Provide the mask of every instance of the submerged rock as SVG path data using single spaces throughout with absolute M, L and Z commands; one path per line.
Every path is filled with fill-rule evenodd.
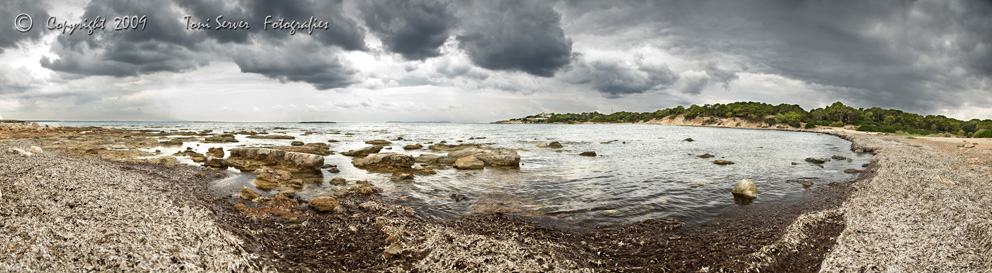
M 583 152 L 578 155 L 583 156 L 596 157 L 597 155 L 597 153 L 593 151 L 586 151 L 588 152 Z
M 379 145 L 374 145 L 376 146 L 370 146 L 355 150 L 351 150 L 346 152 L 342 152 L 341 154 L 346 156 L 359 157 L 363 157 L 368 155 L 377 153 L 382 150 L 383 146 Z
M 420 149 L 424 146 L 420 144 L 412 144 L 410 145 L 406 145 L 402 148 L 405 150 L 413 150 Z
M 293 146 L 303 146 L 304 144 L 304 142 L 300 141 L 292 141 L 290 145 Z
M 295 139 L 295 137 L 294 136 L 282 135 L 251 135 L 253 136 L 248 136 L 248 138 L 257 139 Z
M 332 185 L 343 185 L 347 184 L 347 180 L 345 178 L 339 177 L 334 177 L 328 182 Z
M 484 168 L 485 164 L 482 160 L 477 159 L 475 156 L 470 155 L 457 159 L 453 165 L 454 168 L 466 170 L 471 169 L 480 169 Z
M 751 198 L 755 198 L 758 196 L 757 192 L 757 188 L 753 181 L 749 179 L 742 179 L 736 183 L 734 189 L 733 187 L 732 193 L 736 196 Z
M 707 153 L 703 153 L 705 154 L 699 155 L 696 157 L 703 158 L 711 158 L 715 157 L 714 155 Z
M 251 201 L 255 201 L 256 200 L 261 199 L 262 196 L 257 192 L 245 186 L 242 186 L 242 189 L 239 195 L 239 197 L 245 200 Z
M 221 134 L 223 135 L 210 136 L 205 138 L 203 142 L 210 143 L 221 143 L 238 142 L 238 140 L 236 140 L 235 136 L 230 134 Z
M 836 160 L 846 160 L 847 158 L 843 156 L 839 155 L 835 155 L 831 156 L 831 159 Z
M 805 161 L 808 162 L 815 164 L 823 164 L 828 161 L 830 160 L 828 159 L 821 159 L 809 157 L 810 158 L 806 158 Z
M 548 146 L 550 148 L 563 148 L 563 145 L 560 143 L 556 141 L 549 143 Z
M 683 141 L 690 142 L 696 141 L 690 137 L 690 138 L 683 139 L 685 140 Z
M 713 163 L 719 165 L 725 165 L 736 164 L 733 161 L 721 160 L 714 160 Z
M 374 145 L 388 145 L 392 144 L 392 142 L 385 140 L 368 140 L 370 141 L 365 141 L 365 144 Z
M 862 171 L 855 169 L 845 169 L 844 172 L 847 173 L 851 174 L 852 173 L 858 173 Z
M 320 212 L 329 212 L 334 210 L 339 205 L 336 199 L 332 197 L 319 197 L 312 199 L 308 202 L 308 206 L 309 206 Z
M 480 144 L 464 144 L 452 145 L 444 144 L 445 140 L 436 144 L 432 145 L 427 148 L 434 151 L 455 151 L 472 148 L 481 148 Z

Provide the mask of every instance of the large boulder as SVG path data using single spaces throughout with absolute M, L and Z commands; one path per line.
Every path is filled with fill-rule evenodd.
M 758 194 L 757 193 L 757 188 L 753 181 L 748 179 L 742 179 L 736 183 L 734 189 L 733 187 L 732 193 L 736 196 L 744 197 L 749 198 L 756 198 Z
M 484 162 L 485 166 L 506 167 L 514 167 L 519 166 L 520 158 L 516 151 L 508 149 L 489 149 L 469 148 L 451 152 L 447 156 L 448 159 L 459 159 L 470 155 Z
M 373 171 L 382 172 L 391 172 L 410 169 L 414 165 L 415 161 L 414 157 L 410 155 L 399 154 L 390 152 L 384 153 L 372 154 L 362 158 L 356 158 L 352 160 L 352 164 L 357 168 Z
M 341 154 L 346 156 L 359 157 L 363 157 L 368 156 L 368 155 L 377 153 L 382 150 L 383 146 L 379 145 L 373 145 L 375 146 L 370 146 L 366 147 L 356 150 L 351 150 L 346 152 L 342 152 Z
M 475 156 L 470 155 L 458 159 L 454 162 L 453 167 L 460 169 L 480 169 L 484 168 L 485 164 L 482 160 L 477 159 Z
M 244 170 L 255 170 L 262 166 L 272 166 L 293 172 L 318 172 L 324 163 L 324 158 L 318 155 L 294 152 L 288 152 L 279 150 L 264 148 L 234 148 L 230 150 L 230 156 L 228 160 L 228 165 Z

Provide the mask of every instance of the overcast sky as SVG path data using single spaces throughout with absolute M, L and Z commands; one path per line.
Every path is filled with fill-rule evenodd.
M 154 0 L 64 1 L 12 0 L 0 8 L 0 117 L 18 119 L 106 120 L 346 121 L 445 120 L 460 122 L 486 122 L 543 112 L 648 111 L 680 105 L 750 101 L 799 104 L 808 110 L 838 101 L 854 106 L 896 108 L 923 114 L 940 114 L 961 119 L 992 118 L 992 1 L 611 1 L 382 1 Z M 49 17 L 72 24 L 100 16 L 108 19 L 107 28 L 88 35 L 81 29 L 72 34 L 47 29 Z M 328 26 L 311 32 L 263 29 L 266 18 L 305 21 L 313 17 Z M 188 30 L 186 16 L 192 21 L 217 26 L 216 19 L 248 22 L 250 30 Z M 144 30 L 114 31 L 114 16 L 148 16 Z M 31 16 L 34 27 L 25 33 L 16 29 L 16 17 L 23 12 Z

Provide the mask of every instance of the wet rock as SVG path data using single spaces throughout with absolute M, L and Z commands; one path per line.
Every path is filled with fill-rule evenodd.
M 41 147 L 35 146 L 31 146 L 30 148 L 29 146 L 28 152 L 35 154 L 43 154 L 44 152 Z
M 733 161 L 721 160 L 714 160 L 713 163 L 719 165 L 727 165 L 736 164 Z
M 420 149 L 424 146 L 420 144 L 412 144 L 410 145 L 406 145 L 402 148 L 405 150 L 413 150 Z
M 849 174 L 854 173 L 858 173 L 862 171 L 855 169 L 845 169 L 844 172 Z
M 563 148 L 563 146 L 560 142 L 554 141 L 548 144 L 549 149 L 550 148 Z
M 809 157 L 810 158 L 806 158 L 805 161 L 810 163 L 817 164 L 823 164 L 828 161 L 830 160 L 828 159 L 821 159 Z
M 547 145 L 549 144 L 545 142 L 541 142 L 537 144 L 537 147 L 542 148 L 549 146 Z
M 432 145 L 427 148 L 434 151 L 455 151 L 472 148 L 481 148 L 480 144 L 466 144 L 450 145 L 444 144 L 444 141 L 437 144 Z
M 435 154 L 421 154 L 415 158 L 415 162 L 425 164 L 444 164 L 440 161 L 446 156 Z
M 459 159 L 470 155 L 475 157 L 484 163 L 485 166 L 502 167 L 515 167 L 519 166 L 520 158 L 516 151 L 507 149 L 488 149 L 470 148 L 457 151 L 449 152 L 448 155 L 440 160 L 442 163 L 449 164 L 447 160 L 455 159 Z
M 253 136 L 248 136 L 248 138 L 257 139 L 283 139 L 288 140 L 295 139 L 295 137 L 294 136 L 282 135 L 251 135 Z
M 864 153 L 864 150 L 862 149 L 857 149 L 853 152 L 858 153 Z
M 223 158 L 225 154 L 223 148 L 221 147 L 210 147 L 212 148 L 208 148 L 208 152 L 204 155 L 220 158 Z
M 340 170 L 336 167 L 330 167 L 329 169 L 328 167 L 328 172 L 331 173 L 340 173 Z
M 683 141 L 690 142 L 696 141 L 690 137 L 690 138 L 683 139 L 685 140 Z
M 366 144 L 373 145 L 388 145 L 393 144 L 389 141 L 385 140 L 372 140 L 368 141 L 365 141 Z
M 699 155 L 696 157 L 703 158 L 711 158 L 715 157 L 714 155 L 707 153 L 703 153 L 705 154 Z
M 586 156 L 593 157 L 597 156 L 597 153 L 593 151 L 587 151 L 579 154 L 581 156 Z
M 262 198 L 262 196 L 257 192 L 245 186 L 242 186 L 242 189 L 239 195 L 239 197 L 245 200 L 252 201 L 254 201 Z
M 169 146 L 180 146 L 184 143 L 183 142 L 181 139 L 177 138 L 170 138 L 169 140 L 165 141 L 159 142 L 160 145 Z
M 350 187 L 348 191 L 362 194 L 369 195 L 381 192 L 380 188 L 373 186 L 367 181 L 362 180 L 356 182 L 358 185 Z
M 464 195 L 457 193 L 453 193 L 448 196 L 455 202 L 467 201 L 465 200 L 469 199 Z
M 800 182 L 801 185 L 805 187 L 809 187 L 813 185 L 813 182 L 808 179 L 804 179 L 804 180 Z
M 329 182 L 329 184 L 334 185 L 343 185 L 347 184 L 347 180 L 345 178 L 339 177 L 333 177 Z
M 321 143 L 309 143 L 299 146 L 281 146 L 269 147 L 267 148 L 291 152 L 306 153 L 324 156 L 334 154 L 330 150 L 327 144 Z
M 334 210 L 339 205 L 336 199 L 332 197 L 318 197 L 312 199 L 308 202 L 308 206 L 313 208 L 319 212 L 329 212 Z
M 839 155 L 835 155 L 831 156 L 831 159 L 836 160 L 846 160 L 847 158 L 843 156 Z
M 791 165 L 799 165 L 799 163 L 797 162 L 791 162 Z
M 330 139 L 326 142 L 336 143 L 334 142 L 339 142 L 339 141 L 334 139 Z
M 356 150 L 351 150 L 346 152 L 342 152 L 341 154 L 346 156 L 359 157 L 363 157 L 367 156 L 371 154 L 380 153 L 378 152 L 382 150 L 383 146 L 379 145 L 374 145 L 376 146 L 370 146 L 366 147 Z
M 357 168 L 375 172 L 391 172 L 409 169 L 414 165 L 415 159 L 410 155 L 399 154 L 390 152 L 384 153 L 372 154 L 362 158 L 356 158 L 352 160 L 352 164 Z
M 205 138 L 204 137 L 204 142 L 209 143 L 223 143 L 238 142 L 235 137 L 234 135 L 228 134 L 223 134 L 221 135 L 210 136 Z
M 411 173 L 397 172 L 392 175 L 393 179 L 400 180 L 411 180 L 415 178 L 414 174 Z
M 244 170 L 255 170 L 262 166 L 274 166 L 286 170 L 296 172 L 313 172 L 317 173 L 324 162 L 324 158 L 318 155 L 294 152 L 288 152 L 279 150 L 264 148 L 235 148 L 230 150 L 230 156 L 228 160 L 228 165 Z
M 291 144 L 291 146 L 303 146 L 304 144 L 304 142 L 300 141 L 292 141 Z
M 206 156 L 204 163 L 204 166 L 214 168 L 222 169 L 226 169 L 228 166 L 226 161 L 222 158 L 215 157 L 211 156 Z
M 475 156 L 470 155 L 457 159 L 453 165 L 454 168 L 465 170 L 476 169 L 480 169 L 484 168 L 485 164 L 482 160 L 477 159 Z
M 736 183 L 734 189 L 733 187 L 732 193 L 736 196 L 751 198 L 755 198 L 758 196 L 757 192 L 757 188 L 753 181 L 749 179 L 742 179 Z

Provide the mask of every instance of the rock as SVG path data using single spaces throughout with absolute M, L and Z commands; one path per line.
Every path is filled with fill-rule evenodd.
M 683 141 L 690 142 L 696 141 L 690 137 L 690 138 L 683 139 L 685 140 Z
M 831 156 L 831 159 L 836 160 L 846 160 L 847 158 L 843 156 L 839 155 L 835 155 Z
M 24 157 L 29 157 L 33 155 L 33 153 L 29 152 L 19 148 L 11 148 L 7 150 L 8 153 L 15 154 L 15 153 L 20 155 Z
M 226 169 L 228 166 L 226 161 L 222 158 L 215 157 L 211 156 L 206 156 L 204 163 L 204 166 L 209 167 L 222 169 Z
M 402 148 L 405 150 L 413 150 L 420 149 L 424 146 L 420 144 L 412 144 L 410 145 L 406 145 Z
M 334 139 L 330 139 L 326 142 L 332 142 L 330 143 L 339 142 L 339 141 Z
M 351 150 L 346 152 L 342 152 L 341 154 L 346 156 L 359 157 L 363 157 L 368 156 L 368 155 L 377 153 L 382 150 L 383 146 L 379 145 L 374 145 L 376 146 L 370 146 L 356 150 Z
M 366 144 L 373 145 L 388 145 L 393 144 L 389 141 L 385 140 L 372 140 L 368 141 L 365 141 Z
M 721 160 L 714 160 L 713 163 L 719 165 L 725 165 L 736 164 L 733 161 Z
M 385 153 L 372 154 L 362 158 L 356 158 L 352 160 L 352 164 L 357 168 L 363 169 L 376 172 L 391 172 L 409 169 L 414 165 L 415 161 L 413 156 L 389 152 Z
M 699 155 L 696 157 L 703 158 L 711 158 L 715 157 L 714 155 L 707 153 L 703 153 L 705 154 Z
M 799 165 L 799 163 L 797 162 L 791 162 L 791 165 Z
M 328 182 L 332 185 L 343 185 L 347 184 L 347 180 L 345 178 L 339 177 L 334 177 Z
M 755 198 L 758 196 L 757 192 L 757 188 L 753 181 L 746 179 L 742 179 L 736 183 L 732 191 L 732 194 L 739 196 L 750 198 Z
M 804 179 L 804 180 L 800 182 L 801 185 L 805 187 L 809 187 L 813 185 L 813 182 L 808 179 Z
M 864 153 L 864 150 L 862 149 L 857 149 L 853 152 L 858 153 Z
M 312 199 L 308 202 L 308 206 L 313 208 L 319 212 L 329 212 L 334 210 L 339 205 L 336 199 L 332 197 L 318 197 Z
M 242 186 L 242 189 L 239 195 L 242 199 L 252 201 L 254 201 L 262 198 L 262 196 L 257 192 L 251 189 L 244 186 Z
M 334 154 L 330 150 L 328 145 L 323 143 L 306 143 L 308 144 L 297 146 L 278 146 L 270 147 L 268 148 L 291 152 L 306 153 L 320 155 L 324 156 Z
M 223 148 L 221 147 L 211 147 L 213 148 L 208 148 L 208 152 L 204 155 L 220 158 L 223 158 L 225 154 Z
M 180 146 L 184 143 L 183 142 L 181 139 L 177 138 L 170 138 L 169 140 L 161 142 L 159 142 L 160 145 L 171 146 Z
M 471 155 L 484 162 L 485 166 L 502 167 L 515 167 L 519 166 L 520 158 L 516 151 L 507 149 L 488 149 L 470 148 L 457 151 L 449 152 L 447 156 L 439 160 L 442 164 L 449 164 L 454 163 L 451 159 L 459 159 Z
M 937 181 L 947 185 L 955 185 L 956 183 L 949 179 L 945 178 L 942 177 L 938 175 L 933 178 Z
M 120 144 L 110 145 L 110 149 L 115 149 L 119 150 L 128 149 L 127 146 Z
M 467 197 L 461 194 L 457 193 L 453 193 L 448 196 L 455 202 L 459 202 L 464 201 L 468 199 Z
M 28 152 L 35 154 L 43 154 L 44 152 L 41 147 L 35 146 L 31 146 L 28 150 Z
M 977 158 L 968 158 L 967 161 L 968 164 L 977 164 L 981 163 L 981 159 L 976 157 Z
M 563 145 L 560 143 L 556 141 L 549 143 L 548 146 L 550 148 L 563 148 Z
M 304 144 L 304 142 L 300 141 L 292 141 L 291 144 L 291 146 L 303 146 Z
M 851 174 L 852 173 L 858 173 L 862 171 L 855 169 L 845 169 L 844 172 L 847 173 Z
M 251 135 L 253 136 L 248 136 L 248 138 L 257 139 L 285 139 L 290 140 L 295 138 L 294 136 L 282 135 Z
M 329 169 L 328 167 L 328 172 L 331 173 L 340 173 L 340 170 L 336 167 L 330 167 Z
M 296 172 L 309 172 L 318 173 L 324 162 L 324 157 L 312 154 L 293 152 L 288 152 L 279 150 L 264 148 L 235 148 L 230 150 L 230 156 L 228 160 L 228 165 L 244 170 L 252 170 L 257 169 L 261 166 L 276 166 L 283 169 Z
M 414 174 L 410 173 L 404 173 L 398 172 L 393 174 L 393 178 L 399 180 L 411 180 L 415 178 Z
M 592 151 L 586 151 L 588 152 L 583 152 L 578 155 L 582 156 L 586 156 L 593 157 L 597 156 L 596 152 Z
M 417 158 L 416 156 L 415 162 L 419 163 L 428 164 L 444 164 L 440 162 L 445 156 L 436 154 L 420 154 Z
M 485 164 L 482 160 L 477 159 L 475 156 L 470 155 L 457 159 L 453 165 L 455 168 L 464 170 L 475 169 L 480 169 L 484 168 Z
M 544 142 L 539 142 L 541 143 L 537 144 L 537 147 L 542 148 L 547 147 L 548 145 L 548 143 Z
M 815 158 L 809 157 L 811 158 L 806 158 L 805 161 L 808 162 L 815 164 L 823 164 L 828 161 L 830 160 L 828 159 L 821 159 Z
M 221 135 L 211 136 L 204 138 L 204 142 L 211 143 L 219 143 L 234 142 L 238 142 L 235 137 L 234 135 L 228 134 L 223 134 Z
M 465 144 L 451 145 L 443 144 L 446 142 L 444 141 L 437 143 L 428 147 L 428 149 L 436 151 L 455 151 L 472 148 L 481 148 L 480 144 Z
M 373 186 L 367 181 L 361 180 L 363 181 L 358 181 L 356 182 L 358 185 L 350 187 L 348 190 L 350 192 L 354 192 L 362 194 L 369 195 L 377 193 L 381 191 L 381 189 Z

